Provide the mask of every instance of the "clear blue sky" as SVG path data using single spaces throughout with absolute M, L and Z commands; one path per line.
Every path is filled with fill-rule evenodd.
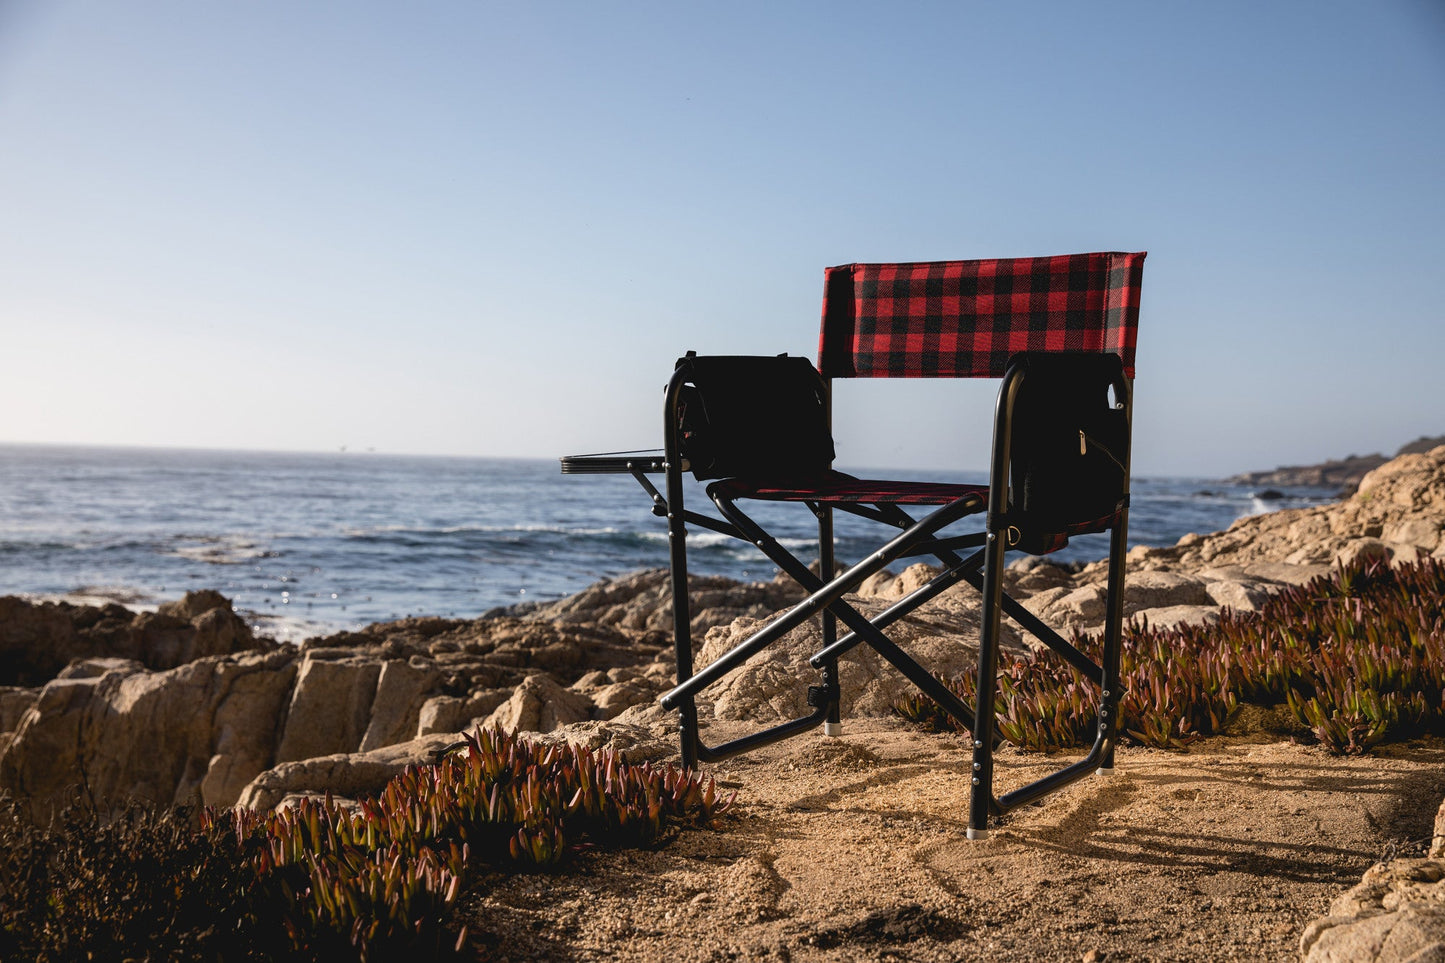
M 1136 474 L 1218 474 L 1395 447 L 1421 434 L 1445 433 L 1445 5 L 1436 0 L 1335 3 L 815 3 L 145 2 L 0 0 L 0 441 L 542 456 L 660 444 L 661 389 L 680 352 L 814 354 L 823 267 L 835 263 L 1146 250 L 1134 435 Z M 837 388 L 840 461 L 849 465 L 984 468 L 993 385 L 985 383 L 849 382 Z

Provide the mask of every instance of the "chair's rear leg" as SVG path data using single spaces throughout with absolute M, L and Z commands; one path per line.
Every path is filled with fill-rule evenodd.
M 1103 744 L 1101 761 L 1098 772 L 1101 776 L 1113 773 L 1115 748 L 1118 734 L 1118 706 L 1121 696 L 1120 666 L 1122 645 L 1123 593 L 1127 547 L 1127 509 L 1120 511 L 1119 519 L 1111 532 L 1110 559 L 1106 601 L 1099 722 L 1099 734 Z
M 972 730 L 973 752 L 968 838 L 977 840 L 986 839 L 988 834 L 987 820 L 994 803 L 992 788 L 996 677 L 1001 619 L 1002 573 L 1006 547 L 1004 533 L 990 530 L 986 537 L 977 687 L 975 702 L 975 722 Z
M 843 732 L 841 721 L 841 682 L 837 659 L 825 660 L 821 668 L 822 681 L 825 697 L 828 701 L 828 713 L 823 725 L 823 735 L 830 737 L 842 736 Z M 825 641 L 836 636 L 836 618 L 830 610 L 823 613 L 823 637 Z
M 693 659 L 690 632 L 690 602 L 688 586 L 686 548 L 686 530 L 680 457 L 676 452 L 671 452 L 667 467 L 667 521 L 669 544 L 669 560 L 676 667 L 676 678 L 679 684 L 693 675 Z M 699 764 L 700 733 L 695 698 L 690 695 L 678 705 L 681 761 L 685 769 L 696 769 Z
M 823 735 L 830 737 L 842 736 L 841 713 L 841 688 L 837 658 L 825 659 L 820 666 L 825 697 L 828 701 L 828 712 L 823 727 Z M 835 553 L 832 509 L 825 505 L 809 504 L 818 520 L 820 571 L 823 582 L 831 580 L 835 564 Z M 831 644 L 837 639 L 837 618 L 831 611 L 825 610 L 822 616 L 821 629 L 824 648 Z

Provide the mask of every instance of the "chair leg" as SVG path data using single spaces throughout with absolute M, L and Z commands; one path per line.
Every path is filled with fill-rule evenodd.
M 690 602 L 687 572 L 685 512 L 679 454 L 671 453 L 667 469 L 666 488 L 667 524 L 669 544 L 669 562 L 675 654 L 676 678 L 680 682 L 690 677 L 694 671 L 690 633 Z M 685 769 L 697 769 L 700 759 L 700 736 L 695 699 L 689 697 L 678 706 L 681 762 Z
M 823 672 L 823 686 L 809 688 L 808 703 L 814 709 L 809 714 L 713 747 L 703 742 L 696 702 L 696 690 L 685 684 L 695 682 L 690 626 L 690 601 L 688 589 L 686 551 L 686 522 L 690 517 L 706 525 L 705 520 L 683 510 L 683 484 L 680 472 L 669 467 L 678 463 L 676 457 L 669 457 L 668 496 L 660 505 L 668 520 L 677 688 L 664 699 L 667 708 L 679 711 L 679 731 L 682 765 L 688 769 L 696 769 L 700 763 L 718 761 L 801 733 L 831 720 L 836 726 L 839 696 L 838 674 L 835 659 L 831 671 Z M 718 529 L 737 538 L 737 532 L 725 529 Z M 831 565 L 831 532 L 829 528 L 829 561 Z M 804 566 L 802 574 L 811 575 Z
M 820 667 L 825 697 L 828 701 L 828 711 L 823 726 L 823 734 L 827 737 L 841 736 L 843 731 L 840 712 L 841 690 L 837 658 L 826 659 Z M 835 563 L 835 553 L 832 509 L 827 506 L 816 506 L 814 510 L 818 520 L 820 572 L 823 582 L 831 580 Z M 831 610 L 825 610 L 822 616 L 821 631 L 825 649 L 837 639 L 837 619 Z
M 1106 619 L 1104 630 L 1099 727 L 1099 735 L 1103 745 L 1098 774 L 1110 775 L 1114 768 L 1114 756 L 1118 733 L 1118 707 L 1121 697 L 1120 667 L 1122 643 L 1123 594 L 1127 549 L 1127 510 L 1123 510 L 1111 534 L 1110 564 L 1106 595 Z
M 994 805 L 992 788 L 996 679 L 1001 618 L 1002 576 L 1006 545 L 1002 532 L 988 531 L 985 554 L 977 685 L 975 700 L 975 722 L 972 733 L 973 753 L 971 788 L 967 838 L 974 840 L 986 839 L 988 835 L 988 817 Z
M 820 667 L 822 686 L 827 702 L 828 710 L 823 726 L 823 735 L 827 737 L 836 737 L 844 734 L 841 722 L 841 681 L 837 658 L 832 658 L 824 661 Z M 822 638 L 826 644 L 837 637 L 837 619 L 831 610 L 825 610 L 822 616 Z

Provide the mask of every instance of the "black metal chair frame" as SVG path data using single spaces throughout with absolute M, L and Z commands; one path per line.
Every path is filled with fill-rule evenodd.
M 690 368 L 681 361 L 666 390 L 663 451 L 574 456 L 561 459 L 564 473 L 627 472 L 651 497 L 654 514 L 667 519 L 677 685 L 661 697 L 662 706 L 679 712 L 682 763 L 688 767 L 721 760 L 822 726 L 826 735 L 841 734 L 838 658 L 858 645 L 868 645 L 971 733 L 973 750 L 968 838 L 987 838 L 989 820 L 1049 794 L 1091 773 L 1109 774 L 1114 768 L 1127 530 L 1128 474 L 1126 435 L 1122 494 L 1107 524 L 1074 530 L 1111 533 L 1101 660 L 1096 663 L 1002 590 L 1005 555 L 1019 544 L 1018 514 L 1009 497 L 1017 402 L 1030 374 L 1026 355 L 1018 355 L 1004 373 L 995 405 L 989 485 L 931 492 L 931 512 L 916 519 L 891 499 L 852 501 L 794 495 L 776 500 L 802 501 L 817 518 L 821 573 L 834 573 L 834 508 L 897 529 L 897 534 L 865 558 L 830 579 L 819 576 L 741 510 L 727 480 L 711 482 L 706 491 L 721 517 L 692 512 L 684 502 L 684 475 L 690 468 L 678 416 L 680 396 L 690 379 Z M 1085 757 L 1045 777 L 1002 795 L 994 795 L 995 706 L 1001 623 L 1005 614 L 1099 686 L 1096 739 Z M 700 671 L 694 670 L 687 574 L 687 529 L 690 525 L 750 542 L 808 593 L 806 597 Z M 802 623 L 821 617 L 822 646 L 809 661 L 821 673 L 817 685 L 808 686 L 806 715 L 716 746 L 703 743 L 696 703 L 697 695 Z M 982 607 L 975 705 L 970 706 L 885 634 L 887 627 L 962 581 L 981 593 Z M 934 558 L 943 568 L 931 580 L 870 619 L 843 598 L 893 562 L 923 556 Z M 1132 419 L 1132 382 L 1121 369 L 1110 381 L 1115 408 L 1123 412 L 1127 432 Z M 983 513 L 983 531 L 949 535 L 944 531 L 966 517 Z M 831 410 L 832 379 L 824 377 L 824 401 Z M 648 475 L 664 474 L 664 491 L 659 491 Z M 839 638 L 838 623 L 849 631 Z

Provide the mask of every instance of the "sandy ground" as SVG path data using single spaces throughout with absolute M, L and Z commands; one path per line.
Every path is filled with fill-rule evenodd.
M 1292 960 L 1303 928 L 1380 858 L 1423 855 L 1445 786 L 1445 741 L 1431 740 L 1386 748 L 1373 757 L 1343 759 L 1274 738 L 1217 738 L 1180 753 L 1121 748 L 1114 777 L 1091 777 L 1007 817 L 986 842 L 965 840 L 969 756 L 961 737 L 923 733 L 894 720 L 852 720 L 841 739 L 807 735 L 707 769 L 738 798 L 716 830 L 687 831 L 655 851 L 593 852 L 558 874 L 496 877 L 462 902 L 477 947 L 503 960 L 782 960 L 993 960 Z M 1006 752 L 998 758 L 1000 792 L 1064 765 L 1068 758 Z

